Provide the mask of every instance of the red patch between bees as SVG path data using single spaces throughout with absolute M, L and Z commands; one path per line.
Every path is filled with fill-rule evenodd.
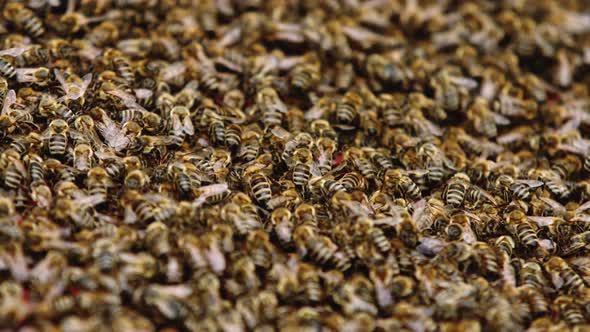
M 343 160 L 343 155 L 341 154 L 337 154 L 335 158 L 335 165 L 339 165 Z

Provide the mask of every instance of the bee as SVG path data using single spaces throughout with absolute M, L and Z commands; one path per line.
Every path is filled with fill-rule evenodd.
M 306 301 L 310 303 L 317 303 L 321 301 L 323 297 L 323 293 L 322 289 L 320 285 L 320 275 L 318 270 L 314 266 L 305 263 L 301 263 L 298 267 L 297 272 L 300 283 L 303 287 Z
M 281 126 L 284 116 L 288 110 L 286 106 L 280 98 L 276 90 L 270 87 L 266 87 L 258 91 L 256 95 L 256 104 L 261 113 L 261 120 L 265 128 L 271 128 L 275 126 Z
M 473 246 L 476 253 L 479 257 L 480 262 L 480 268 L 483 275 L 492 277 L 500 275 L 500 267 L 496 257 L 497 257 L 493 249 L 487 244 L 483 242 L 476 242 Z
M 461 172 L 454 175 L 447 183 L 443 191 L 443 198 L 446 204 L 456 207 L 458 207 L 462 205 L 466 195 L 467 189 L 471 188 L 470 187 L 470 180 L 468 176 L 464 173 Z
M 533 180 L 516 180 L 510 187 L 511 192 L 516 199 L 524 201 L 529 201 L 531 197 L 531 190 L 542 186 L 544 182 Z
M 294 151 L 293 156 L 295 163 L 292 170 L 293 174 L 293 182 L 297 187 L 301 188 L 305 188 L 310 179 L 311 175 L 311 169 L 312 155 L 310 150 L 306 148 L 299 148 Z
M 235 149 L 241 145 L 243 131 L 241 126 L 237 124 L 230 124 L 226 127 L 225 136 L 225 142 L 226 146 L 230 149 Z
M 73 152 L 74 161 L 74 165 L 75 169 L 81 172 L 87 172 L 91 167 L 92 169 L 94 151 L 90 145 L 83 143 L 76 145 Z
M 129 61 L 119 50 L 113 49 L 107 49 L 103 54 L 103 60 L 106 64 L 111 65 L 124 80 L 129 84 L 133 84 L 135 81 L 135 74 Z
M 367 183 L 364 177 L 360 173 L 354 172 L 348 172 L 337 181 L 348 191 L 359 190 L 364 191 L 367 187 Z
M 5 5 L 3 12 L 3 16 L 8 20 L 15 24 L 17 28 L 21 29 L 25 31 L 31 36 L 35 38 L 39 38 L 45 33 L 45 29 L 41 20 L 34 13 L 34 12 L 27 8 L 22 4 L 17 2 L 13 3 L 12 2 Z
M 10 61 L 3 57 L 0 57 L 0 72 L 5 78 L 3 79 L 11 79 L 15 77 L 17 73 L 16 70 Z M 3 100 L 5 99 L 4 97 Z
M 422 195 L 420 189 L 408 175 L 400 169 L 390 169 L 385 172 L 384 177 L 384 187 L 396 190 L 407 197 L 413 200 L 419 200 Z
M 293 238 L 292 240 L 294 226 L 292 217 L 292 213 L 286 207 L 280 207 L 273 210 L 270 217 L 271 224 L 273 225 L 274 234 L 275 234 L 279 242 L 283 248 L 290 248 L 293 243 Z
M 248 186 L 250 191 L 250 195 L 259 203 L 265 207 L 272 198 L 272 194 L 270 181 L 267 176 L 260 172 L 255 170 L 250 173 L 246 170 L 244 176 L 244 178 Z
M 249 233 L 247 239 L 247 246 L 253 262 L 255 266 L 260 267 L 267 270 L 270 268 L 272 260 L 272 251 L 273 253 L 272 245 L 269 241 L 268 233 L 261 229 L 257 229 Z
M 561 295 L 556 298 L 553 302 L 553 304 L 557 309 L 563 318 L 565 322 L 570 325 L 577 325 L 586 323 L 587 319 L 585 318 L 583 308 L 576 302 L 572 296 L 565 295 Z
M 374 91 L 381 91 L 392 86 L 404 85 L 407 79 L 407 75 L 403 69 L 399 65 L 382 55 L 378 54 L 372 54 L 366 58 L 365 69 L 368 75 L 371 86 Z
M 124 182 L 124 186 L 132 190 L 140 190 L 144 188 L 149 184 L 150 180 L 147 174 L 143 170 L 139 169 L 134 169 L 129 172 L 125 177 Z
M 347 92 L 342 98 L 337 101 L 336 106 L 334 111 L 336 120 L 338 124 L 351 126 L 357 117 L 359 110 L 363 103 L 361 96 L 353 92 Z
M 573 155 L 567 155 L 566 157 L 555 160 L 551 165 L 551 170 L 558 175 L 561 179 L 565 180 L 569 178 L 582 169 L 582 163 L 578 157 Z
M 26 167 L 20 159 L 14 159 L 8 166 L 4 168 L 4 184 L 6 188 L 11 189 L 15 189 L 19 188 L 22 184 L 23 180 L 27 179 L 28 173 Z
M 169 117 L 170 122 L 169 127 L 171 137 L 176 137 L 180 146 L 184 140 L 186 135 L 192 136 L 194 133 L 194 129 L 192 121 L 191 122 L 190 112 L 187 107 L 181 106 L 175 106 L 170 110 Z
M 170 235 L 170 232 L 167 226 L 161 222 L 154 222 L 147 226 L 145 237 L 146 246 L 155 257 L 160 257 L 167 256 L 172 250 L 169 239 Z
M 294 66 L 291 72 L 291 77 L 290 81 L 292 86 L 297 90 L 302 91 L 307 91 L 314 87 L 319 81 L 321 76 L 320 73 L 320 63 L 318 57 L 309 57 L 313 59 L 310 59 L 301 64 Z
M 461 212 L 455 214 L 450 218 L 449 223 L 445 230 L 447 234 L 448 239 L 452 241 L 462 239 L 466 243 L 474 243 L 477 239 L 476 235 L 473 231 L 471 226 L 473 221 L 477 221 L 478 217 L 470 214 L 466 212 Z
M 543 293 L 538 289 L 534 287 L 525 287 L 527 286 L 521 288 L 521 292 L 528 302 L 531 308 L 532 314 L 536 317 L 546 315 L 549 311 L 549 304 Z
M 499 251 L 506 254 L 509 257 L 511 257 L 514 249 L 515 249 L 516 245 L 514 238 L 508 235 L 503 235 L 495 239 L 494 243 L 494 247 Z
M 52 155 L 64 155 L 68 144 L 68 138 L 67 134 L 69 127 L 66 121 L 61 119 L 57 119 L 50 122 L 46 131 L 42 137 L 46 141 L 46 145 L 48 152 Z
M 514 210 L 509 213 L 507 220 L 507 226 L 514 236 L 519 240 L 521 245 L 529 249 L 533 248 L 537 248 L 539 245 L 539 240 L 537 232 L 531 223 L 527 219 L 526 215 L 522 211 L 518 210 Z
M 107 171 L 102 167 L 94 167 L 88 171 L 88 175 L 86 181 L 88 191 L 90 195 L 96 195 L 101 197 L 105 200 L 108 196 L 108 188 L 112 185 L 112 181 L 109 177 Z
M 119 29 L 115 23 L 107 20 L 101 23 L 92 29 L 86 34 L 86 38 L 93 46 L 98 47 L 103 47 L 117 41 L 119 37 Z
M 501 115 L 494 112 L 489 108 L 487 100 L 477 97 L 476 98 L 467 110 L 467 117 L 475 131 L 487 137 L 493 137 L 497 136 L 498 130 L 497 126 L 507 125 L 511 123 L 509 119 Z

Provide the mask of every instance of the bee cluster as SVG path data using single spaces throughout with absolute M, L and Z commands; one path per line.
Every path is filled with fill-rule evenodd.
M 590 13 L 590 3 L 579 1 L 278 0 L 6 0 L 1 5 L 0 42 L 0 328 L 24 331 L 429 331 L 580 331 L 590 329 Z

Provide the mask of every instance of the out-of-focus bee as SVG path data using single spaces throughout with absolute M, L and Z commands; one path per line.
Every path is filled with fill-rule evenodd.
M 61 119 L 57 119 L 50 122 L 46 131 L 42 137 L 46 142 L 46 146 L 48 150 L 51 155 L 64 155 L 68 144 L 68 138 L 67 134 L 69 127 L 67 122 Z
M 557 174 L 560 178 L 564 180 L 568 179 L 575 174 L 580 171 L 582 167 L 582 163 L 578 157 L 573 155 L 567 155 L 566 157 L 558 159 L 552 162 L 551 166 L 551 170 Z
M 467 117 L 475 131 L 488 137 L 493 137 L 497 136 L 498 130 L 497 125 L 506 125 L 510 124 L 510 120 L 507 118 L 494 112 L 489 108 L 487 100 L 477 97 L 469 107 L 467 111 Z
M 27 8 L 22 4 L 17 2 L 13 3 L 7 3 L 3 10 L 3 17 L 15 24 L 17 28 L 21 29 L 25 31 L 31 36 L 35 38 L 39 38 L 45 33 L 45 29 L 41 20 L 34 13 L 34 12 Z
M 495 239 L 494 244 L 495 248 L 501 252 L 505 253 L 508 257 L 511 257 L 514 249 L 515 249 L 516 245 L 514 238 L 508 235 L 503 235 Z
M 390 169 L 385 172 L 384 177 L 384 187 L 392 190 L 397 191 L 401 194 L 413 200 L 419 200 L 422 195 L 420 189 L 408 175 L 400 169 Z
M 170 232 L 167 226 L 160 222 L 153 222 L 147 227 L 145 236 L 146 246 L 154 256 L 161 257 L 169 254 L 171 250 L 170 242 L 169 240 Z
M 318 57 L 310 56 L 306 56 L 306 58 L 310 58 L 305 61 L 301 64 L 294 66 L 291 72 L 291 85 L 296 89 L 300 91 L 306 91 L 312 88 L 319 82 L 320 78 L 320 63 Z
M 357 118 L 358 114 L 360 108 L 363 103 L 361 96 L 354 92 L 349 91 L 339 100 L 337 101 L 336 106 L 334 112 L 337 123 L 344 126 L 343 129 L 349 128 Z
M 281 207 L 273 210 L 270 217 L 271 224 L 273 225 L 274 233 L 279 241 L 279 242 L 283 248 L 288 248 L 292 246 L 292 236 L 294 225 L 292 218 L 292 214 L 287 208 Z
M 86 34 L 86 39 L 93 45 L 97 47 L 102 47 L 106 45 L 110 44 L 116 41 L 119 37 L 119 29 L 115 23 L 110 21 L 104 21 L 95 27 Z
M 108 196 L 108 190 L 112 185 L 112 181 L 103 167 L 94 167 L 88 171 L 87 184 L 88 191 L 90 195 L 96 195 L 101 197 L 105 200 Z
M 392 86 L 404 85 L 407 79 L 407 74 L 400 66 L 393 61 L 386 58 L 385 56 L 377 54 L 372 54 L 366 58 L 365 69 L 370 79 L 369 83 L 370 83 L 374 91 L 381 91 Z
M 563 289 L 569 293 L 574 293 L 587 286 L 581 276 L 573 269 L 569 265 L 562 257 L 554 256 L 544 263 L 543 267 L 553 282 L 553 286 L 557 289 Z
M 575 325 L 584 324 L 587 320 L 584 313 L 584 309 L 579 305 L 571 295 L 560 295 L 553 301 L 553 305 L 560 314 L 564 320 L 566 322 L 570 325 Z

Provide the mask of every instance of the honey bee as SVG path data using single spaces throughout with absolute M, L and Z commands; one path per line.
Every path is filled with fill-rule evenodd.
M 104 21 L 89 31 L 86 35 L 87 40 L 95 47 L 103 47 L 112 43 L 118 40 L 119 36 L 119 29 L 115 23 L 110 21 Z
M 361 96 L 356 93 L 352 92 L 347 92 L 341 99 L 337 101 L 336 106 L 334 111 L 336 120 L 339 124 L 344 126 L 341 128 L 348 128 L 348 126 L 352 126 L 358 115 L 359 110 L 363 103 Z
M 576 302 L 572 296 L 565 295 L 561 295 L 556 298 L 553 302 L 553 304 L 557 309 L 567 324 L 572 325 L 584 324 L 587 321 L 584 314 L 583 308 Z
M 292 240 L 294 225 L 292 218 L 292 214 L 288 208 L 280 207 L 273 210 L 270 217 L 270 221 L 274 228 L 274 233 L 279 241 L 279 242 L 283 248 L 288 248 L 292 246 Z
M 27 8 L 21 3 L 9 3 L 4 7 L 3 12 L 3 16 L 8 20 L 15 24 L 17 28 L 21 29 L 25 31 L 31 36 L 35 38 L 39 38 L 45 33 L 45 29 L 41 20 L 34 13 L 34 12 Z
M 448 181 L 444 189 L 443 194 L 443 198 L 446 204 L 456 207 L 461 206 L 466 196 L 466 192 L 471 186 L 469 177 L 464 173 L 457 173 Z
M 256 95 L 256 104 L 262 115 L 261 121 L 266 128 L 271 128 L 275 126 L 281 126 L 284 116 L 288 110 L 286 106 L 280 98 L 276 90 L 270 87 L 266 87 L 258 91 Z
M 119 50 L 113 49 L 107 49 L 103 54 L 103 61 L 107 64 L 113 67 L 122 78 L 129 84 L 133 84 L 135 81 L 135 74 L 129 61 Z
M 251 196 L 259 203 L 265 207 L 272 198 L 272 194 L 270 182 L 266 175 L 258 171 L 254 170 L 252 173 L 248 173 L 244 174 L 244 178 L 249 188 Z
M 69 127 L 67 122 L 61 119 L 57 119 L 50 122 L 46 131 L 42 136 L 46 143 L 46 147 L 48 151 L 51 155 L 64 155 L 68 144 L 68 135 L 67 135 Z
M 386 88 L 393 86 L 405 85 L 407 78 L 407 73 L 399 65 L 382 55 L 376 54 L 372 54 L 366 58 L 365 69 L 367 72 L 373 90 L 378 91 L 382 91 Z
M 489 108 L 487 100 L 477 97 L 476 98 L 467 110 L 467 117 L 470 121 L 475 131 L 488 137 L 493 137 L 497 136 L 498 130 L 497 126 L 507 125 L 510 124 L 510 120 L 501 115 L 494 112 Z
M 400 192 L 403 195 L 413 200 L 419 200 L 422 195 L 420 189 L 408 175 L 400 169 L 390 169 L 385 172 L 384 177 L 384 186 Z
M 291 85 L 296 89 L 300 91 L 306 91 L 314 87 L 319 81 L 321 76 L 320 73 L 320 64 L 319 59 L 310 56 L 308 60 L 301 64 L 294 66 L 291 72 Z

